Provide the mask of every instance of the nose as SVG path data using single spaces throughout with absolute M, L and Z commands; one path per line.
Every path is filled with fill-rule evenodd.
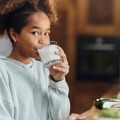
M 42 39 L 40 39 L 39 42 L 39 44 L 43 45 L 44 43 Z
M 47 40 L 43 37 L 41 37 L 38 42 L 41 47 L 47 46 L 49 44 L 49 40 Z

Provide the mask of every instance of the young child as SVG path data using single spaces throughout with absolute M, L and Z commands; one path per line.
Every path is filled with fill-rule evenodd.
M 11 54 L 7 57 L 0 56 L 0 120 L 67 120 L 69 115 L 70 107 L 68 96 L 68 92 L 69 90 L 65 78 L 69 71 L 69 67 L 66 56 L 63 50 L 59 46 L 59 52 L 55 53 L 61 57 L 62 62 L 53 66 L 48 69 L 44 67 L 41 61 L 37 61 L 36 59 L 40 59 L 38 54 L 37 47 L 41 48 L 49 44 L 50 40 L 50 27 L 51 23 L 56 23 L 56 15 L 54 7 L 54 3 L 53 0 L 3 0 L 0 4 L 0 35 L 8 34 L 9 37 L 12 43 L 13 47 Z

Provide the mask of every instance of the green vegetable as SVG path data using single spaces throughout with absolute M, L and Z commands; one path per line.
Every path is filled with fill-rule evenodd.
M 99 117 L 105 117 L 116 118 L 120 118 L 120 109 L 114 108 L 115 109 L 111 108 L 105 108 L 107 109 L 102 109 L 100 115 L 99 113 Z

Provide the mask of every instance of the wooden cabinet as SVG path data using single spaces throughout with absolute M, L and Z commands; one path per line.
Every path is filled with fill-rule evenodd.
M 77 8 L 76 10 L 78 17 L 76 26 L 78 26 L 77 32 L 81 34 L 97 35 L 108 36 L 120 36 L 120 9 L 119 4 L 120 6 L 120 0 L 77 0 L 76 4 Z
M 58 45 L 62 47 L 66 53 L 70 53 L 68 52 L 69 50 L 68 46 L 69 46 L 68 42 L 75 41 L 73 40 L 74 38 L 74 24 L 73 26 L 74 18 L 74 11 L 72 3 L 68 0 L 58 0 L 57 2 L 58 20 L 59 18 L 58 23 L 58 25 L 56 26 L 52 26 L 51 29 L 51 40 L 54 40 L 58 42 Z
M 76 39 L 77 35 L 82 35 L 111 36 L 120 36 L 120 9 L 119 4 L 120 6 L 120 0 L 58 0 L 59 21 L 59 22 L 58 26 L 54 27 L 52 27 L 51 32 L 51 40 L 55 40 L 58 41 L 58 45 L 60 45 L 64 50 L 67 56 L 70 67 L 70 70 L 68 75 L 67 76 L 67 82 L 69 86 L 70 90 L 69 99 L 70 97 L 71 107 L 71 112 L 77 113 L 81 113 L 87 110 L 92 106 L 95 99 L 100 97 L 111 88 L 114 83 L 107 83 L 95 81 L 94 82 L 81 80 L 78 81 L 76 78 Z M 107 5 L 107 10 L 105 6 L 105 5 Z
M 74 14 L 75 18 L 74 30 L 75 36 L 74 34 L 75 38 L 74 37 L 73 41 L 67 41 L 69 45 L 67 46 L 69 51 L 68 57 L 70 65 L 70 72 L 68 76 L 71 82 L 69 86 L 70 87 L 70 91 L 71 109 L 72 107 L 71 111 L 77 113 L 81 113 L 91 108 L 94 100 L 100 97 L 110 89 L 115 83 L 106 82 L 102 81 L 102 82 L 95 80 L 97 81 L 91 81 L 77 80 L 76 77 L 76 52 L 76 39 L 75 39 L 77 35 L 83 35 L 102 36 L 120 36 L 120 9 L 119 4 L 120 6 L 120 0 L 75 0 L 75 7 L 74 5 L 75 10 Z M 72 50 L 72 54 L 71 52 Z
M 120 36 L 120 9 L 119 4 L 120 6 L 120 0 L 76 0 L 75 5 L 75 36 L 80 35 L 85 35 L 90 36 L 88 35 L 97 36 Z M 71 74 L 69 78 L 73 78 L 71 79 L 72 83 L 72 86 L 70 83 L 70 91 L 72 91 L 70 95 L 71 95 L 71 102 L 72 112 L 79 113 L 81 113 L 89 109 L 93 105 L 93 101 L 97 98 L 101 97 L 104 93 L 108 91 L 112 86 L 116 84 L 117 83 L 112 83 L 101 81 L 98 82 L 97 80 L 93 81 L 89 80 L 88 81 L 82 80 L 77 81 L 76 76 L 76 60 L 77 56 L 76 51 L 76 38 L 75 38 L 71 45 L 73 49 L 73 55 L 70 62 L 71 68 L 70 74 Z M 68 43 L 69 45 L 71 44 L 69 43 Z

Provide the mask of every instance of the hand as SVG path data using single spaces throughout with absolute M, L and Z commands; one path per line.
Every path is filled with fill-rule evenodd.
M 57 53 L 61 58 L 61 62 L 55 65 L 50 67 L 49 70 L 52 77 L 56 82 L 61 80 L 64 79 L 65 76 L 67 75 L 69 71 L 69 67 L 68 63 L 67 58 L 62 48 L 60 47 L 58 47 L 58 50 L 60 51 L 56 51 L 56 55 Z
M 68 118 L 67 120 L 85 120 L 86 118 L 86 117 L 79 114 L 76 114 L 72 113 Z
M 120 108 L 120 103 L 116 104 L 115 104 L 110 107 L 114 108 Z

